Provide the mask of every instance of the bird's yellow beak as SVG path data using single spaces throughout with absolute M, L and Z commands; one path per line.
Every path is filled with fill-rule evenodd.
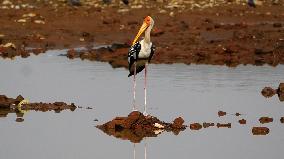
M 141 35 L 147 28 L 147 27 L 150 25 L 145 22 L 144 21 L 138 32 L 134 40 L 133 41 L 132 45 L 134 45 L 137 41 Z

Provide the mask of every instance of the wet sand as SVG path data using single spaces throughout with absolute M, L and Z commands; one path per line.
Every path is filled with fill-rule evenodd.
M 75 55 L 71 53 L 69 57 L 79 57 L 92 60 L 109 62 L 115 67 L 127 67 L 126 57 L 129 45 L 140 26 L 143 19 L 146 15 L 154 16 L 155 24 L 151 39 L 157 48 L 156 53 L 153 59 L 153 63 L 180 63 L 191 64 L 191 63 L 235 66 L 241 64 L 263 65 L 264 64 L 275 65 L 284 63 L 284 30 L 283 26 L 284 16 L 283 3 L 271 4 L 271 1 L 266 1 L 255 8 L 235 1 L 210 3 L 207 0 L 189 3 L 177 2 L 176 4 L 155 2 L 145 2 L 130 3 L 129 6 L 115 2 L 110 5 L 103 5 L 101 1 L 88 1 L 77 7 L 71 6 L 65 2 L 52 1 L 52 3 L 42 2 L 36 2 L 28 0 L 23 2 L 14 2 L 8 5 L 0 4 L 1 11 L 0 18 L 0 45 L 0 56 L 5 57 L 12 57 L 17 56 L 28 57 L 31 52 L 37 54 L 50 49 L 55 49 L 85 47 L 86 49 Z M 115 43 L 122 44 L 127 44 L 121 48 L 91 49 L 97 45 L 111 45 Z M 28 5 L 23 8 L 22 5 Z

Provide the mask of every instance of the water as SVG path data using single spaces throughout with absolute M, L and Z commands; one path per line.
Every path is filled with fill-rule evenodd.
M 232 123 L 232 128 L 210 128 L 194 131 L 187 129 L 176 136 L 171 133 L 164 133 L 155 138 L 148 138 L 135 146 L 136 158 L 144 158 L 144 144 L 147 143 L 147 158 L 178 158 L 182 159 L 191 158 L 233 158 L 238 159 L 261 158 L 280 158 L 284 144 L 283 130 L 284 126 L 279 120 L 284 114 L 284 103 L 279 101 L 276 96 L 266 99 L 259 93 L 264 86 L 277 87 L 284 78 L 284 65 L 275 67 L 265 66 L 260 67 L 252 66 L 240 66 L 236 68 L 230 68 L 223 66 L 191 65 L 174 64 L 172 65 L 149 65 L 148 94 L 149 112 L 162 120 L 170 122 L 176 117 L 182 116 L 187 124 L 195 122 L 211 122 Z M 18 58 L 12 61 L 1 59 L 0 64 L 1 79 L 0 94 L 4 94 L 10 97 L 15 97 L 20 94 L 33 102 L 48 102 L 63 101 L 69 103 L 74 102 L 77 106 L 90 107 L 94 109 L 77 109 L 73 112 L 64 110 L 60 113 L 48 112 L 28 112 L 24 117 L 24 122 L 20 123 L 15 122 L 16 114 L 10 114 L 5 118 L 0 118 L 1 133 L 0 138 L 0 158 L 7 159 L 17 158 L 30 159 L 67 158 L 71 159 L 84 158 L 134 158 L 133 143 L 106 135 L 94 126 L 105 122 L 116 116 L 123 116 L 128 114 L 132 108 L 132 78 L 127 78 L 128 71 L 122 68 L 114 69 L 107 63 L 84 61 L 79 59 L 69 60 L 65 57 L 56 56 L 63 52 L 53 51 L 54 52 L 37 56 L 33 56 L 26 59 Z M 143 74 L 139 74 L 137 84 L 137 102 L 141 111 L 143 110 Z M 270 128 L 270 133 L 265 136 L 252 136 L 251 131 L 252 126 L 266 126 Z M 274 122 L 262 125 L 257 121 L 260 116 L 269 116 L 274 118 Z M 232 114 L 238 112 L 245 115 L 239 117 L 229 115 L 222 117 L 218 117 L 217 113 L 220 109 Z M 247 121 L 246 125 L 238 125 L 238 120 L 244 117 Z M 98 118 L 98 122 L 93 120 Z

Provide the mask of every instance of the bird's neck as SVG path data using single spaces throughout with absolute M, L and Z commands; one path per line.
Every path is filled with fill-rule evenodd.
M 150 43 L 150 34 L 152 27 L 150 26 L 146 29 L 145 33 L 145 37 L 144 40 L 146 43 Z

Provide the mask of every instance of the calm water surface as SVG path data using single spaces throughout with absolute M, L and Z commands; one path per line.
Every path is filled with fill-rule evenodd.
M 164 133 L 155 138 L 148 138 L 135 146 L 136 158 L 144 158 L 144 146 L 147 142 L 147 159 L 170 158 L 186 159 L 191 158 L 223 158 L 246 159 L 257 158 L 261 159 L 272 158 L 281 158 L 284 145 L 284 126 L 279 120 L 284 114 L 284 103 L 279 101 L 276 96 L 266 99 L 259 93 L 264 86 L 278 87 L 279 82 L 284 81 L 284 66 L 270 67 L 240 66 L 236 68 L 230 68 L 221 66 L 191 65 L 176 64 L 172 65 L 149 65 L 149 87 L 148 91 L 149 112 L 162 120 L 170 122 L 176 117 L 182 116 L 187 124 L 194 122 L 211 122 L 232 123 L 232 128 L 209 128 L 196 131 L 186 130 L 176 136 L 171 133 Z M 1 133 L 0 138 L 0 158 L 7 159 L 21 158 L 26 159 L 77 159 L 112 158 L 133 159 L 133 144 L 128 141 L 108 136 L 93 126 L 106 122 L 116 116 L 123 116 L 128 114 L 132 108 L 132 78 L 127 77 L 128 73 L 125 68 L 113 69 L 109 64 L 105 63 L 76 60 L 69 60 L 65 57 L 57 56 L 61 52 L 53 51 L 53 53 L 30 57 L 26 59 L 18 58 L 12 61 L 6 59 L 0 59 L 0 94 L 4 94 L 10 97 L 15 97 L 20 94 L 32 102 L 51 102 L 60 101 L 71 102 L 84 107 L 92 107 L 92 110 L 82 109 L 77 109 L 73 112 L 64 111 L 60 113 L 48 112 L 28 112 L 24 117 L 24 122 L 20 123 L 15 122 L 16 114 L 10 114 L 5 118 L 0 118 Z M 274 122 L 264 125 L 270 128 L 270 133 L 265 136 L 253 136 L 250 129 L 254 126 L 263 126 L 257 121 L 260 116 L 269 116 L 274 118 Z M 143 110 L 143 74 L 139 74 L 137 85 L 137 101 L 140 105 L 140 110 Z M 229 115 L 220 118 L 216 115 L 220 109 L 232 114 L 238 112 L 245 115 L 239 117 Z M 239 125 L 238 120 L 242 118 L 247 119 L 247 125 Z M 93 120 L 98 118 L 98 122 Z

